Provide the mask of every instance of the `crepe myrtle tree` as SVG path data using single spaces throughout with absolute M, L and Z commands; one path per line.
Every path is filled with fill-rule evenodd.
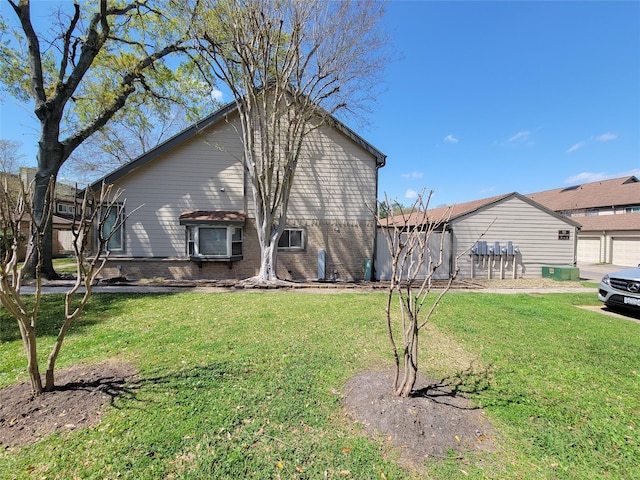
M 454 206 L 429 211 L 429 205 L 434 191 L 427 193 L 423 190 L 417 197 L 410 208 L 395 202 L 384 199 L 385 209 L 378 209 L 388 214 L 383 219 L 378 212 L 378 224 L 382 227 L 391 259 L 391 277 L 387 291 L 387 301 L 385 309 L 387 330 L 395 363 L 395 372 L 393 382 L 393 391 L 396 396 L 409 397 L 414 390 L 419 366 L 419 334 L 429 322 L 444 297 L 449 291 L 459 272 L 459 259 L 470 251 L 472 245 L 462 251 L 454 258 L 448 278 L 445 282 L 440 282 L 436 291 L 434 287 L 435 274 L 445 261 L 445 248 L 446 234 Z M 494 218 L 477 240 L 482 238 L 494 223 Z M 427 303 L 428 298 L 435 297 L 432 303 Z M 397 310 L 393 305 L 397 300 Z M 438 240 L 437 233 L 441 233 Z
M 366 0 L 317 0 L 312 2 L 293 0 L 202 0 L 193 15 L 196 19 L 192 36 L 201 39 L 203 54 L 215 75 L 233 94 L 239 113 L 244 149 L 242 161 L 251 187 L 257 234 L 261 252 L 260 270 L 255 280 L 261 282 L 277 281 L 276 263 L 278 241 L 285 227 L 291 191 L 307 137 L 313 131 L 331 120 L 333 114 L 357 112 L 372 100 L 385 62 L 382 47 L 386 44 L 378 23 L 384 12 L 383 3 Z
M 34 248 L 27 250 L 25 263 L 21 262 L 19 256 L 21 249 L 21 226 L 24 222 L 31 223 L 38 222 L 32 210 L 32 188 L 25 188 L 22 183 L 21 194 L 17 198 L 11 194 L 5 184 L 0 196 L 0 240 L 2 244 L 0 262 L 0 302 L 9 314 L 15 318 L 18 324 L 27 359 L 27 369 L 34 396 L 55 389 L 55 365 L 67 332 L 89 301 L 95 282 L 107 259 L 105 248 L 109 239 L 124 222 L 124 202 L 119 202 L 122 192 L 113 190 L 112 185 L 103 185 L 99 192 L 85 190 L 81 205 L 72 223 L 73 247 L 76 263 L 76 280 L 64 296 L 64 312 L 56 340 L 47 358 L 45 366 L 45 381 L 43 385 L 38 355 L 38 320 L 43 292 L 41 266 L 43 257 L 39 254 L 35 274 L 35 292 L 27 298 L 22 290 L 26 261 L 42 249 L 42 234 L 35 236 Z M 45 192 L 51 197 L 53 190 L 52 181 Z M 49 221 L 50 215 L 42 215 L 42 221 Z M 89 239 L 94 237 L 94 246 L 89 245 Z M 44 231 L 43 225 L 38 225 L 38 232 Z M 118 219 L 115 223 L 109 221 L 110 217 Z M 114 210 L 116 215 L 109 215 Z
M 0 89 L 21 101 L 31 101 L 39 133 L 32 213 L 35 220 L 31 244 L 34 251 L 27 265 L 27 273 L 34 276 L 37 263 L 42 274 L 49 278 L 57 277 L 52 262 L 52 222 L 43 217 L 52 212 L 47 203 L 52 196 L 46 194 L 49 186 L 72 153 L 92 135 L 110 122 L 126 122 L 136 118 L 125 113 L 146 108 L 162 111 L 177 103 L 196 111 L 204 101 L 210 105 L 208 83 L 197 81 L 199 72 L 191 56 L 193 43 L 181 26 L 187 10 L 181 0 L 100 0 L 83 3 L 60 2 L 57 11 L 49 12 L 49 21 L 45 23 L 33 20 L 46 12 L 33 13 L 30 0 L 0 0 L 9 4 L 0 17 Z M 36 249 L 36 236 L 42 244 Z M 42 9 L 45 3 L 39 3 L 36 8 Z
M 425 196 L 424 190 L 409 208 L 400 206 L 395 202 L 390 202 L 385 198 L 387 216 L 383 219 L 379 214 L 378 221 L 384 232 L 391 259 L 391 277 L 387 291 L 386 324 L 395 364 L 395 372 L 393 382 L 393 391 L 396 396 L 408 397 L 413 392 L 417 377 L 419 363 L 418 352 L 420 331 L 427 325 L 440 302 L 450 288 L 458 273 L 457 258 L 454 268 L 446 282 L 436 294 L 433 290 L 435 273 L 445 260 L 444 255 L 445 235 L 452 209 L 446 209 L 439 218 L 429 218 L 428 207 L 433 191 Z M 435 294 L 435 300 L 430 305 L 426 305 L 427 299 Z M 438 241 L 435 235 L 438 232 L 443 232 Z M 397 301 L 397 309 L 392 305 Z

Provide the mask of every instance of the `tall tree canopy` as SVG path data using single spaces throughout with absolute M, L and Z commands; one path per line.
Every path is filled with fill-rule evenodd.
M 51 260 L 52 248 L 51 222 L 43 221 L 43 214 L 48 211 L 46 191 L 51 178 L 55 179 L 61 167 L 74 151 L 94 133 L 115 121 L 136 121 L 131 112 L 151 109 L 155 112 L 168 112 L 171 104 L 180 104 L 192 112 L 205 105 L 210 106 L 209 87 L 202 81 L 191 55 L 194 45 L 185 28 L 193 20 L 186 17 L 185 2 L 176 0 L 109 0 L 90 1 L 85 4 L 61 2 L 58 10 L 50 16 L 48 22 L 33 21 L 47 12 L 40 12 L 34 17 L 29 0 L 6 0 L 11 8 L 0 20 L 0 73 L 2 90 L 21 100 L 33 102 L 34 113 L 40 128 L 37 158 L 37 169 L 33 208 L 36 228 L 33 234 L 42 235 L 42 270 L 47 277 L 55 277 Z M 15 28 L 10 28 L 9 12 L 14 14 Z M 33 269 L 38 258 L 33 255 Z
M 330 120 L 333 114 L 355 112 L 368 104 L 376 90 L 385 62 L 382 51 L 385 42 L 378 23 L 383 14 L 383 5 L 379 2 L 365 0 L 317 1 L 279 0 L 201 0 L 193 16 L 197 19 L 192 25 L 195 38 L 203 39 L 204 53 L 217 77 L 231 90 L 238 106 L 244 143 L 244 165 L 252 187 L 256 225 L 261 251 L 261 265 L 258 280 L 263 282 L 276 281 L 277 244 L 285 226 L 290 193 L 305 139 L 315 129 Z

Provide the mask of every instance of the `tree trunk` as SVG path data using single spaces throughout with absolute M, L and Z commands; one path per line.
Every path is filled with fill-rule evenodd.
M 261 260 L 260 269 L 257 278 L 257 280 L 264 282 L 269 282 L 277 280 L 276 266 L 277 256 L 277 246 L 275 242 L 272 241 L 264 244 L 261 243 Z M 270 236 L 268 240 L 271 240 Z
M 61 338 L 59 337 L 55 344 L 53 349 L 48 358 L 47 363 L 47 368 L 45 374 L 45 380 L 44 391 L 49 392 L 53 391 L 55 387 L 55 380 L 54 375 L 55 365 L 62 343 L 64 336 Z
M 25 266 L 25 275 L 34 278 L 36 274 L 36 269 L 40 260 L 38 249 L 35 247 L 36 243 L 35 235 L 40 235 L 42 257 L 42 261 L 40 265 L 42 276 L 49 279 L 58 278 L 53 266 L 53 223 L 52 218 L 48 219 L 44 218 L 45 212 L 49 211 L 49 206 L 50 196 L 46 193 L 50 182 L 49 177 L 40 176 L 36 175 L 33 201 L 33 213 L 35 222 L 31 226 L 30 239 L 28 248 L 33 249 L 33 252 L 27 256 L 28 260 Z
M 84 297 L 79 311 L 71 315 L 67 315 L 64 323 L 60 330 L 57 338 L 47 360 L 47 367 L 45 375 L 45 382 L 44 391 L 47 392 L 53 391 L 55 387 L 54 373 L 56 361 L 69 328 L 79 313 L 83 308 L 91 292 L 90 286 Z M 68 304 L 70 301 L 70 297 L 68 293 L 66 298 L 67 306 L 68 311 Z
M 36 330 L 32 327 L 25 329 L 25 335 L 27 340 L 24 348 L 27 350 L 28 363 L 27 367 L 32 389 L 35 395 L 43 394 L 42 380 L 40 375 L 37 354 L 37 345 L 35 331 Z
M 417 326 L 417 321 L 412 318 L 410 336 L 406 344 L 404 354 L 404 365 L 403 378 L 395 392 L 397 396 L 405 397 L 409 397 L 413 391 L 417 379 L 418 365 L 418 336 L 419 332 Z
M 261 202 L 254 189 L 254 204 L 256 207 L 256 224 L 257 234 L 261 252 L 261 257 L 259 273 L 254 279 L 263 283 L 278 281 L 277 270 L 277 248 L 278 242 L 286 221 L 286 217 L 283 213 L 276 222 L 273 214 L 266 214 L 262 213 L 260 208 Z
M 42 139 L 44 133 L 41 138 L 38 154 L 38 170 L 35 176 L 32 210 L 35 225 L 31 225 L 29 248 L 34 250 L 32 255 L 28 256 L 28 261 L 25 267 L 25 275 L 34 278 L 39 261 L 40 263 L 41 275 L 48 279 L 60 278 L 53 268 L 53 204 L 49 204 L 54 200 L 55 187 L 58 171 L 63 162 L 63 149 L 57 140 L 47 142 Z M 35 235 L 40 235 L 42 259 L 39 259 L 39 253 L 36 244 Z

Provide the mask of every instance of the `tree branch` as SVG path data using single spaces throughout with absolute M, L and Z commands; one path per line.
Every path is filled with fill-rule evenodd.
M 66 30 L 64 36 L 63 48 L 60 65 L 58 76 L 59 83 L 62 84 L 64 80 L 69 58 L 74 58 L 70 55 L 75 55 L 77 42 L 73 44 L 72 52 L 70 51 L 72 34 L 75 29 L 80 18 L 80 6 L 76 3 L 74 3 L 74 15 L 69 26 Z
M 92 134 L 107 124 L 107 123 L 125 104 L 129 96 L 135 92 L 135 82 L 143 78 L 143 71 L 155 62 L 170 54 L 183 50 L 182 41 L 179 41 L 160 50 L 142 59 L 138 62 L 124 76 L 119 88 L 119 92 L 115 97 L 94 120 L 74 134 L 61 142 L 65 151 L 64 156 L 66 159 L 73 151 L 73 150 Z
M 44 87 L 44 80 L 40 48 L 38 38 L 33 28 L 30 15 L 30 6 L 29 2 L 22 2 L 18 5 L 12 0 L 8 0 L 19 19 L 26 37 L 29 54 L 30 75 L 31 81 L 31 87 L 36 106 L 36 115 L 40 108 L 47 100 L 46 93 Z

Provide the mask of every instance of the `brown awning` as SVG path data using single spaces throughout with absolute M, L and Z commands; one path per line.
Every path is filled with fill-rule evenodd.
M 184 211 L 179 218 L 180 225 L 200 225 L 205 224 L 214 225 L 236 225 L 241 226 L 245 225 L 246 215 L 243 211 L 228 211 L 218 210 L 212 211 L 197 210 L 193 211 Z

